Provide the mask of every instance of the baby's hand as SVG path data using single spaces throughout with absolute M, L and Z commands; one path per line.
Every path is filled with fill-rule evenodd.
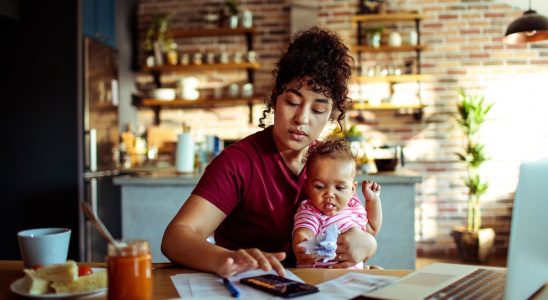
M 306 243 L 307 245 L 308 239 L 306 239 L 295 246 L 294 251 L 298 265 L 314 265 L 314 264 L 319 258 L 321 258 L 316 255 L 308 253 Z
M 362 190 L 364 197 L 366 201 L 377 201 L 379 200 L 381 187 L 379 184 L 373 181 L 369 180 L 366 180 L 362 182 Z

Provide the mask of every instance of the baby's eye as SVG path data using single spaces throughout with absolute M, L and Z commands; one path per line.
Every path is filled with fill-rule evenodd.
M 314 188 L 318 190 L 322 190 L 324 187 L 325 186 L 319 185 L 315 185 Z
M 336 186 L 336 189 L 340 191 L 344 190 L 347 188 L 344 186 Z

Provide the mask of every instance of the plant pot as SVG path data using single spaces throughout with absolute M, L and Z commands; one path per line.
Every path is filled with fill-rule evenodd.
M 494 245 L 495 233 L 492 228 L 483 228 L 476 232 L 469 231 L 462 227 L 458 227 L 453 229 L 451 234 L 455 242 L 460 257 L 463 261 L 477 263 L 482 263 L 487 261 Z

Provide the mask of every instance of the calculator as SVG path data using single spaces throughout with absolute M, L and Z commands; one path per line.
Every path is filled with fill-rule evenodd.
M 269 274 L 251 277 L 241 279 L 240 283 L 250 286 L 274 295 L 286 298 L 291 298 L 314 293 L 318 292 L 320 290 L 315 286 L 285 278 L 277 275 Z

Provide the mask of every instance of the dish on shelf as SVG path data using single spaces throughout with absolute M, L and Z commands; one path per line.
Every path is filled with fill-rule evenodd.
M 176 90 L 171 88 L 157 88 L 151 91 L 151 97 L 158 100 L 167 101 L 171 101 L 175 99 L 176 97 Z

